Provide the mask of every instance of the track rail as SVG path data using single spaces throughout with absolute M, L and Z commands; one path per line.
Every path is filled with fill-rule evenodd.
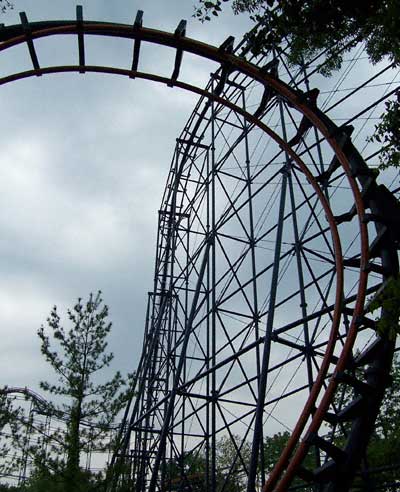
M 22 25 L 3 27 L 0 32 L 0 53 L 26 42 L 33 65 L 22 72 L 10 74 L 0 78 L 0 85 L 30 77 L 54 73 L 79 72 L 107 73 L 150 80 L 195 93 L 209 101 L 209 106 L 219 104 L 239 115 L 250 125 L 259 128 L 283 150 L 289 162 L 307 179 L 325 212 L 333 246 L 336 277 L 336 291 L 329 337 L 324 356 L 306 402 L 287 446 L 264 488 L 265 492 L 274 490 L 285 491 L 296 475 L 308 481 L 324 484 L 329 490 L 347 490 L 367 444 L 383 394 L 384 383 L 387 379 L 395 343 L 388 339 L 380 338 L 354 361 L 352 350 L 354 342 L 362 326 L 374 324 L 364 316 L 368 276 L 372 270 L 381 272 L 383 281 L 398 274 L 397 250 L 398 234 L 384 219 L 388 205 L 398 207 L 397 202 L 385 188 L 377 185 L 374 177 L 352 145 L 346 128 L 339 128 L 317 107 L 308 94 L 292 88 L 277 78 L 273 72 L 258 67 L 232 53 L 233 41 L 231 37 L 218 48 L 186 37 L 185 24 L 181 23 L 173 34 L 143 27 L 140 12 L 133 25 L 85 21 L 78 7 L 76 20 L 28 23 L 26 16 L 21 15 Z M 338 330 L 343 314 L 343 275 L 344 263 L 337 217 L 333 215 L 322 186 L 340 166 L 345 174 L 352 193 L 354 206 L 349 213 L 352 220 L 356 221 L 360 236 L 360 249 L 355 268 L 358 272 L 358 287 L 350 318 L 349 331 L 329 383 L 325 385 L 338 341 Z M 335 166 L 320 174 L 311 171 L 293 145 L 267 125 L 259 116 L 265 106 L 265 94 L 270 94 L 278 101 L 293 108 L 315 128 L 335 154 Z M 340 384 L 361 385 L 342 376 L 348 369 L 370 365 L 365 382 L 371 390 L 367 392 L 359 411 L 345 414 L 353 423 L 346 446 L 340 450 L 317 434 L 322 424 L 327 420 L 336 390 Z M 133 53 L 129 69 L 87 64 L 84 43 L 87 36 L 115 37 L 132 40 Z M 65 34 L 77 37 L 78 64 L 42 67 L 35 46 L 35 40 L 49 38 L 54 39 Z M 179 79 L 184 52 L 218 63 L 224 76 L 221 85 L 214 84 L 205 89 Z M 222 89 L 229 75 L 241 73 L 262 87 L 258 108 L 252 113 L 223 96 Z M 159 446 L 153 463 L 150 490 L 158 489 L 159 471 L 169 429 L 175 398 L 186 386 L 181 384 L 181 367 L 178 363 L 173 385 L 164 399 L 153 403 L 159 406 L 165 404 L 165 420 L 160 432 Z M 139 71 L 141 48 L 143 43 L 171 48 L 176 54 L 170 77 Z M 204 237 L 197 255 L 203 258 L 199 273 L 199 281 L 192 302 L 191 315 L 185 328 L 181 356 L 185 357 L 185 346 L 191 333 L 191 324 L 198 310 L 197 304 L 202 286 L 202 277 L 208 268 L 213 242 L 213 232 Z M 318 447 L 329 459 L 320 469 L 305 471 L 301 466 L 310 446 Z M 265 394 L 261 388 L 257 405 L 258 418 L 256 429 L 262 424 Z M 369 238 L 367 220 L 375 222 L 379 239 L 374 245 Z M 152 354 L 157 338 L 153 332 L 145 343 L 144 354 Z M 139 406 L 135 402 L 130 421 L 131 428 L 144 417 L 138 415 Z M 152 362 L 151 356 L 144 356 L 139 372 L 148 370 Z M 254 342 L 265 347 L 269 342 L 268 333 Z M 159 306 L 160 321 L 167 304 L 165 299 Z M 253 471 L 257 466 L 257 444 L 253 453 Z M 137 392 L 142 393 L 145 387 L 145 379 L 141 379 Z M 367 219 L 366 211 L 369 207 L 372 218 Z M 249 483 L 248 491 L 254 490 L 254 483 Z M 196 141 L 196 135 L 192 133 L 191 142 Z M 123 446 L 129 446 L 126 438 Z M 381 260 L 374 264 L 373 259 Z

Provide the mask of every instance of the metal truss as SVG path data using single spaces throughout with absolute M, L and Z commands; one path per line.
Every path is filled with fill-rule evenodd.
M 36 453 L 40 450 L 43 457 L 51 456 L 56 447 L 58 453 L 62 452 L 60 444 L 52 435 L 57 432 L 59 436 L 66 436 L 69 417 L 67 413 L 56 411 L 49 402 L 39 394 L 26 387 L 5 387 L 0 390 L 0 395 L 6 395 L 8 401 L 12 407 L 16 405 L 18 409 L 16 417 L 24 443 L 22 447 L 15 449 L 13 443 L 16 436 L 3 417 L 3 424 L 0 434 L 1 443 L 5 445 L 2 456 L 2 462 L 13 463 L 11 471 L 2 472 L 0 476 L 15 482 L 22 486 L 30 478 L 35 466 Z M 112 451 L 112 443 L 119 429 L 117 425 L 114 425 L 103 431 L 103 441 L 106 436 L 109 444 L 100 448 L 91 445 L 81 452 L 81 462 L 86 470 L 90 470 L 94 473 L 99 473 L 104 469 Z M 98 431 L 97 425 L 83 420 L 82 426 Z
M 288 67 L 283 46 L 255 63 L 245 42 L 235 51 L 232 37 L 217 48 L 187 38 L 183 20 L 173 34 L 143 28 L 141 11 L 132 26 L 84 21 L 81 8 L 77 9 L 77 20 L 31 23 L 22 15 L 22 25 L 2 28 L 0 52 L 26 42 L 33 68 L 0 78 L 0 85 L 21 78 L 59 72 L 103 72 L 150 80 L 198 93 L 200 100 L 177 142 L 159 214 L 154 288 L 149 297 L 143 350 L 137 372 L 136 397 L 126 409 L 119 446 L 110 464 L 109 489 L 125 479 L 134 490 L 229 490 L 234 482 L 251 492 L 295 489 L 347 491 L 364 454 L 387 383 L 395 340 L 377 335 L 375 320 L 368 313 L 367 296 L 376 296 L 398 272 L 399 206 L 393 194 L 377 180 L 353 144 L 351 120 L 338 126 L 328 115 L 328 109 L 319 109 L 318 90 L 310 85 L 315 70 L 311 63 L 296 71 Z M 85 38 L 90 35 L 132 40 L 133 50 L 129 68 L 94 66 L 86 63 Z M 77 36 L 78 64 L 41 67 L 34 40 L 61 35 Z M 216 61 L 220 67 L 204 89 L 179 78 L 185 53 Z M 142 44 L 171 48 L 173 57 L 170 76 L 139 71 Z M 288 430 L 291 436 L 277 464 L 271 469 L 263 444 L 265 436 Z M 348 387 L 354 388 L 354 400 L 342 407 L 337 396 Z M 230 460 L 222 466 L 219 461 L 219 446 L 229 441 Z M 336 428 L 348 436 L 339 445 L 335 440 Z

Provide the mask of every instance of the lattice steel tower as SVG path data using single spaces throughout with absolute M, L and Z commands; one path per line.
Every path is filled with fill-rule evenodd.
M 343 74 L 330 85 L 317 76 L 318 66 L 324 63 L 323 54 L 298 69 L 289 68 L 284 47 L 254 61 L 244 41 L 236 49 L 237 56 L 250 58 L 264 76 L 283 81 L 281 88 L 263 86 L 226 63 L 213 74 L 206 89 L 208 96 L 201 97 L 176 145 L 159 214 L 154 289 L 149 296 L 142 357 L 138 368 L 137 395 L 127 413 L 125 438 L 119 453 L 120 460 L 128 455 L 131 465 L 126 476 L 133 490 L 245 490 L 289 490 L 347 490 L 365 450 L 383 394 L 394 348 L 394 341 L 376 336 L 376 324 L 365 305 L 367 293 L 374 296 L 397 271 L 398 218 L 388 218 L 391 207 L 399 214 L 398 202 L 385 186 L 376 184 L 376 175 L 353 146 L 351 138 L 364 130 L 370 111 L 386 97 L 364 100 L 363 88 L 386 73 L 389 67 L 359 84 L 351 91 L 340 92 Z M 289 431 L 291 437 L 275 468 L 263 444 L 265 436 Z M 361 52 L 345 66 L 348 73 L 360 66 Z M 228 39 L 219 49 L 226 53 L 233 49 L 233 39 Z M 354 398 L 342 405 L 345 389 L 351 388 Z M 302 108 L 287 99 L 285 90 L 296 95 Z M 335 437 L 339 433 L 343 436 L 340 448 Z M 327 89 L 320 95 L 316 83 Z M 266 125 L 261 132 L 257 122 Z M 340 124 L 333 122 L 341 114 Z
M 360 464 L 388 381 L 395 343 L 390 337 L 377 336 L 375 313 L 369 314 L 367 299 L 380 297 L 398 274 L 400 212 L 394 184 L 398 174 L 377 184 L 377 175 L 366 163 L 374 165 L 380 150 L 369 145 L 357 152 L 352 141 L 362 142 L 374 111 L 398 89 L 391 65 L 371 72 L 363 65 L 361 51 L 352 51 L 341 75 L 327 83 L 317 72 L 324 62 L 323 54 L 296 70 L 288 66 L 284 45 L 255 61 L 246 42 L 235 49 L 233 38 L 229 38 L 218 48 L 186 38 L 186 24 L 183 20 L 172 34 L 143 27 L 141 11 L 132 25 L 86 21 L 79 6 L 75 20 L 30 23 L 22 13 L 21 24 L 0 29 L 1 52 L 27 43 L 30 67 L 0 77 L 0 85 L 24 78 L 59 72 L 104 73 L 143 79 L 194 92 L 201 98 L 178 139 L 158 217 L 158 234 L 153 291 L 149 296 L 143 351 L 137 373 L 136 395 L 126 411 L 120 444 L 110 465 L 109 489 L 125 481 L 131 490 L 154 492 L 172 490 L 245 490 L 284 491 L 292 489 L 347 491 Z M 84 46 L 87 36 L 122 40 L 130 50 L 127 66 L 90 65 Z M 68 35 L 76 37 L 77 61 L 41 65 L 34 41 Z M 181 67 L 187 54 L 209 60 L 219 66 L 205 89 L 183 78 Z M 142 45 L 166 49 L 172 57 L 170 74 L 141 70 Z M 264 446 L 265 436 L 289 431 L 288 443 L 274 465 Z M 384 310 L 376 315 L 389 322 L 391 313 Z M 383 95 L 368 91 L 379 86 L 385 89 Z M 354 395 L 342 405 L 342 393 Z

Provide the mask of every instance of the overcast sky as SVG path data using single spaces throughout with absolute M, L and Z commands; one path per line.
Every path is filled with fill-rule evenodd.
M 47 377 L 48 369 L 40 354 L 37 330 L 55 303 L 63 313 L 77 298 L 102 289 L 114 325 L 109 345 L 117 357 L 112 367 L 126 372 L 135 369 L 141 350 L 147 293 L 152 287 L 158 209 L 177 137 L 191 113 L 197 98 L 181 91 L 147 82 L 106 75 L 69 74 L 48 76 L 20 81 L 0 87 L 1 118 L 0 123 L 1 149 L 0 186 L 0 268 L 0 309 L 2 341 L 0 385 L 27 386 L 37 390 L 39 380 Z M 228 12 L 218 20 L 204 25 L 192 18 L 194 0 L 112 0 L 82 0 L 85 19 L 132 23 L 138 9 L 144 10 L 144 26 L 173 31 L 183 17 L 188 20 L 187 35 L 218 46 L 232 33 L 239 41 L 250 25 L 245 17 L 234 17 Z M 25 11 L 29 20 L 58 19 L 74 19 L 76 4 L 65 0 L 15 0 L 15 9 L 2 16 L 5 24 L 19 23 L 18 12 Z M 132 55 L 132 42 L 86 38 L 87 63 L 129 67 Z M 77 63 L 76 37 L 38 40 L 35 44 L 41 65 Z M 26 44 L 0 54 L 0 75 L 31 68 Z M 143 48 L 140 68 L 172 74 L 173 53 L 167 56 L 163 50 Z M 205 86 L 214 65 L 185 56 L 182 73 L 186 80 Z M 354 99 L 331 116 L 342 120 L 357 112 Z M 346 81 L 346 87 L 356 86 L 371 68 L 365 61 L 365 73 L 357 69 Z M 362 149 L 365 144 L 365 134 L 360 131 L 355 143 Z M 324 89 L 324 83 L 334 87 L 334 79 L 328 82 L 317 79 L 318 86 Z M 382 91 L 382 87 L 369 89 Z
M 194 96 L 154 84 L 114 76 L 69 74 L 49 76 L 16 82 L 0 88 L 1 119 L 0 224 L 1 275 L 0 279 L 1 353 L 1 385 L 38 387 L 38 382 L 48 370 L 40 355 L 37 330 L 56 303 L 61 313 L 79 297 L 86 297 L 100 288 L 109 307 L 113 328 L 110 345 L 116 356 L 113 368 L 127 371 L 136 368 L 141 346 L 147 293 L 152 287 L 152 281 L 158 209 L 176 138 L 190 115 L 196 100 Z M 215 23 L 203 25 L 191 17 L 194 4 L 193 0 L 112 0 L 82 0 L 85 19 L 132 23 L 138 9 L 144 10 L 144 25 L 173 32 L 182 17 L 188 20 L 187 35 L 217 45 L 233 33 L 239 40 L 249 25 L 247 20 L 227 14 Z M 25 11 L 30 21 L 75 18 L 75 1 L 15 0 L 15 9 L 4 14 L 2 20 L 7 25 L 19 23 L 19 11 Z M 87 40 L 87 62 L 129 66 L 132 49 L 131 44 Z M 42 40 L 35 43 L 41 65 L 77 60 L 76 37 L 66 39 Z M 27 47 L 23 45 L 1 55 L 0 74 L 30 68 Z M 213 66 L 188 60 L 185 76 L 199 83 L 206 83 Z M 146 51 L 145 66 L 168 64 L 160 53 Z

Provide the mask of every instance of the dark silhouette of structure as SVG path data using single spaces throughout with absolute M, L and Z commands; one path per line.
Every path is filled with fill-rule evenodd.
M 119 445 L 112 459 L 108 485 L 110 490 L 123 480 L 137 491 L 194 490 L 227 490 L 234 482 L 251 492 L 263 488 L 264 492 L 288 490 L 293 483 L 308 490 L 347 491 L 365 452 L 389 377 L 395 343 L 389 336 L 377 335 L 375 319 L 368 313 L 367 296 L 374 298 L 398 272 L 399 204 L 393 193 L 381 183 L 352 143 L 353 124 L 391 94 L 370 102 L 362 110 L 337 124 L 333 109 L 342 108 L 374 79 L 374 75 L 343 96 L 338 89 L 330 89 L 331 105 L 319 110 L 321 95 L 310 85 L 324 54 L 297 70 L 287 67 L 284 46 L 254 61 L 245 40 L 235 50 L 233 37 L 217 48 L 187 38 L 184 20 L 172 34 L 144 28 L 140 11 L 132 25 L 85 21 L 78 6 L 76 20 L 29 23 L 25 15 L 21 15 L 22 24 L 1 29 L 2 50 L 26 42 L 33 66 L 25 71 L 0 78 L 0 85 L 17 79 L 57 72 L 103 72 L 150 80 L 197 93 L 201 98 L 178 139 L 158 217 L 158 234 L 153 291 L 149 295 L 143 350 L 137 373 L 136 395 L 126 410 Z M 86 61 L 85 40 L 87 36 L 117 37 L 132 40 L 132 57 L 127 68 L 93 66 Z M 62 35 L 76 35 L 78 50 L 77 64 L 42 67 L 35 50 L 35 39 Z M 220 66 L 204 89 L 180 78 L 187 53 L 217 62 Z M 139 71 L 143 44 L 168 47 L 172 53 L 171 76 Z M 283 429 L 290 430 L 291 437 L 272 473 L 266 469 L 263 447 L 264 436 Z M 232 442 L 232 458 L 223 470 L 217 467 L 218 441 L 223 435 Z M 354 399 L 343 407 L 334 402 L 342 387 L 354 388 Z M 201 460 L 204 472 L 201 479 L 190 471 L 189 460 Z M 348 430 L 339 447 L 334 438 L 345 422 Z M 362 379 L 355 375 L 356 369 L 366 369 Z M 379 315 L 383 320 L 390 315 L 384 311 Z

